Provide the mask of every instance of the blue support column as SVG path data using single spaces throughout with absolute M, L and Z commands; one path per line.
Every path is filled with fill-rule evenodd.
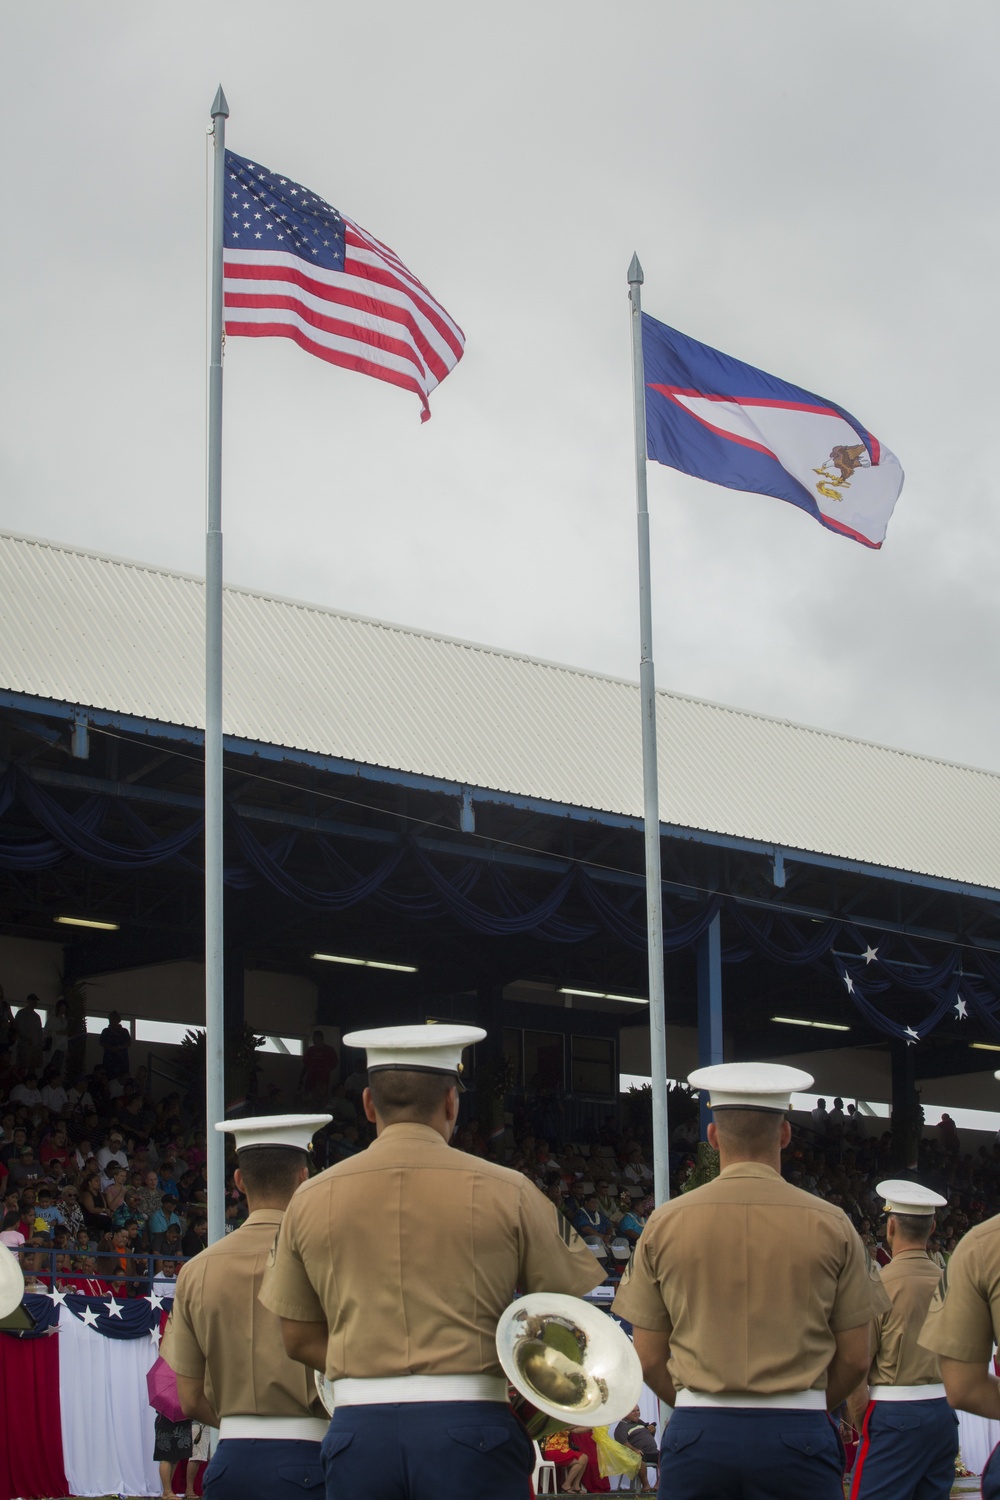
M 723 1062 L 722 972 L 721 949 L 721 917 L 718 912 L 698 942 L 697 955 L 698 1034 L 698 1065 L 702 1067 Z M 707 1127 L 711 1115 L 703 1100 L 701 1104 L 700 1139 L 705 1140 Z

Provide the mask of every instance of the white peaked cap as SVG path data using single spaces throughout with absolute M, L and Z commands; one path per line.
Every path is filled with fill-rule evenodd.
M 345 1034 L 342 1039 L 344 1045 L 366 1049 L 368 1073 L 385 1070 L 402 1070 L 454 1075 L 460 1081 L 463 1068 L 461 1057 L 465 1048 L 484 1039 L 487 1034 L 482 1028 L 465 1025 L 431 1023 L 422 1025 L 405 1025 L 372 1029 Z
M 251 1117 L 217 1122 L 214 1127 L 216 1131 L 231 1134 L 235 1137 L 237 1152 L 252 1147 L 277 1146 L 307 1151 L 314 1133 L 332 1120 L 331 1114 L 290 1114 Z
M 946 1206 L 947 1199 L 917 1183 L 905 1180 L 886 1180 L 877 1184 L 877 1192 L 885 1201 L 885 1212 L 917 1216 L 932 1216 L 938 1208 Z
M 709 1107 L 713 1110 L 729 1108 L 753 1109 L 767 1112 L 784 1113 L 791 1107 L 791 1093 L 808 1088 L 814 1081 L 811 1075 L 802 1070 L 785 1065 L 761 1062 L 719 1064 L 697 1069 L 687 1076 L 690 1087 L 710 1092 Z
M 0 1317 L 5 1317 L 16 1309 L 24 1298 L 24 1278 L 18 1259 L 6 1245 L 0 1244 Z

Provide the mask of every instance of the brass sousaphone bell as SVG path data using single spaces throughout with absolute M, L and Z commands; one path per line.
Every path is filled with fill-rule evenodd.
M 540 1440 L 554 1432 L 574 1427 L 613 1426 L 638 1404 L 643 1384 L 640 1361 L 628 1336 L 604 1311 L 581 1299 L 563 1294 L 535 1293 L 517 1299 L 505 1311 L 498 1324 L 496 1342 L 501 1366 L 521 1399 L 514 1404 L 533 1439 Z

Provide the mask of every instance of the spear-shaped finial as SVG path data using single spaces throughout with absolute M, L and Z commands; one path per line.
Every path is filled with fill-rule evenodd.
M 220 83 L 210 112 L 213 119 L 219 116 L 228 118 L 230 111 L 221 83 Z
M 634 252 L 629 268 L 627 277 L 629 285 L 642 284 L 644 280 L 643 272 L 637 254 Z

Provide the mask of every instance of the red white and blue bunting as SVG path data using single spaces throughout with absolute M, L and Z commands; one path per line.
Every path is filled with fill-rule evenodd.
M 25 1304 L 36 1324 L 32 1332 L 0 1334 L 0 1489 L 0 1500 L 52 1496 L 144 1496 L 160 1494 L 158 1469 L 153 1457 L 155 1415 L 148 1401 L 146 1374 L 157 1358 L 163 1318 L 173 1302 L 154 1293 L 143 1298 L 123 1300 L 55 1291 L 26 1297 Z

